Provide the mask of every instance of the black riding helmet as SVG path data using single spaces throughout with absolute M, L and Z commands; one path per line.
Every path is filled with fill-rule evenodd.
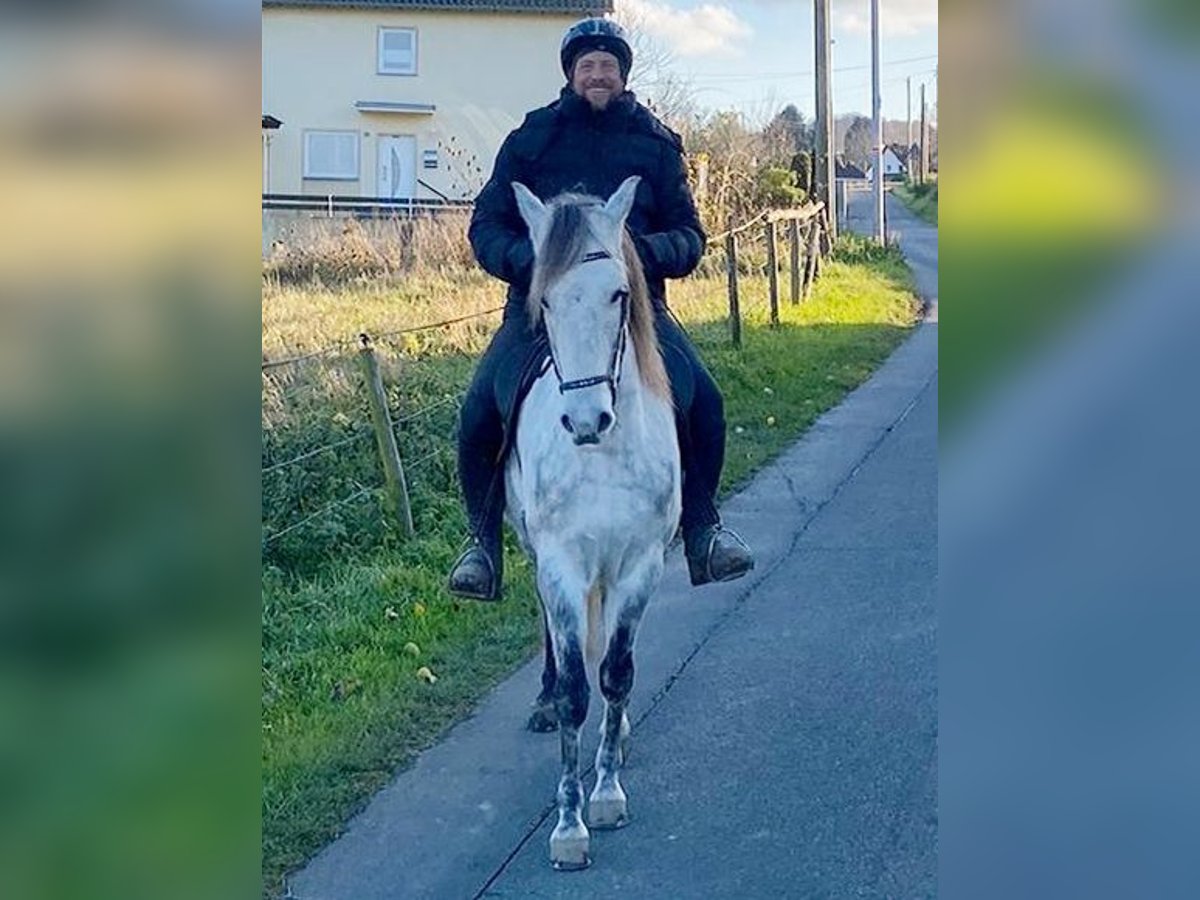
M 570 79 L 575 58 L 584 53 L 599 50 L 613 54 L 617 59 L 623 81 L 627 81 L 632 62 L 632 50 L 625 30 L 617 23 L 608 19 L 595 17 L 581 20 L 570 27 L 563 36 L 560 51 L 560 59 L 564 74 Z

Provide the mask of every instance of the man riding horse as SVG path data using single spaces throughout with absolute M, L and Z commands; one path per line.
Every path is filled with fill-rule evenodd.
M 449 589 L 455 595 L 482 600 L 500 599 L 502 575 L 501 527 L 504 508 L 502 457 L 517 391 L 542 360 L 540 336 L 531 328 L 525 305 L 535 255 L 527 228 L 519 213 L 512 184 L 520 181 L 544 201 L 568 191 L 608 197 L 631 175 L 642 176 L 626 224 L 642 263 L 655 312 L 655 327 L 671 383 L 683 473 L 681 526 L 692 585 L 739 578 L 755 565 L 749 549 L 739 536 L 722 525 L 714 502 L 726 449 L 722 395 L 687 337 L 667 309 L 664 278 L 684 277 L 696 268 L 706 243 L 686 178 L 680 138 L 625 89 L 633 54 L 623 28 L 606 18 L 589 18 L 576 23 L 564 35 L 559 56 L 567 82 L 556 102 L 528 114 L 521 126 L 507 137 L 498 154 L 493 172 L 476 201 L 468 235 L 477 260 L 486 271 L 510 284 L 502 325 L 481 359 L 461 409 L 458 466 L 473 539 L 450 573 Z

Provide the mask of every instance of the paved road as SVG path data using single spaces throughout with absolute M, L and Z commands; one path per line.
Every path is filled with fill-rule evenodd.
M 304 900 L 374 900 L 378 898 L 575 897 L 695 898 L 932 896 L 936 891 L 936 539 L 937 327 L 923 324 L 875 375 L 723 507 L 727 522 L 744 533 L 760 557 L 752 578 L 692 591 L 677 550 L 639 636 L 632 761 L 624 776 L 633 822 L 622 831 L 593 834 L 591 870 L 555 874 L 545 861 L 559 754 L 556 735 L 530 735 L 521 729 L 537 684 L 538 664 L 526 666 L 498 688 L 477 711 L 373 800 L 347 831 L 289 883 L 291 895 Z
M 937 323 L 938 271 L 938 229 L 915 216 L 888 191 L 885 195 L 885 216 L 889 239 L 898 243 L 914 272 L 919 293 L 927 305 L 926 320 Z M 849 193 L 847 222 L 842 226 L 863 234 L 874 234 L 874 210 L 871 194 L 865 190 Z

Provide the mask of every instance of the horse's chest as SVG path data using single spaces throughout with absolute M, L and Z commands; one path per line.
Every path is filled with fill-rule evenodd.
M 663 516 L 675 485 L 669 460 L 640 458 L 635 460 L 623 456 L 577 453 L 549 459 L 538 470 L 533 485 L 533 503 L 545 516 L 556 517 L 579 512 L 601 514 L 610 522 L 642 521 L 646 515 Z
M 565 440 L 556 437 L 546 441 L 533 440 L 521 447 L 523 494 L 520 504 L 531 527 L 550 531 L 605 528 L 638 532 L 678 516 L 679 476 L 677 451 L 668 439 L 674 437 L 673 422 L 666 422 L 668 440 L 642 441 L 633 446 L 586 450 L 565 446 Z

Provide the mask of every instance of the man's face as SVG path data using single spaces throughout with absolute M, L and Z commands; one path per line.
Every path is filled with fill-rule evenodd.
M 605 51 L 597 50 L 580 55 L 576 60 L 572 74 L 572 87 L 575 93 L 587 100 L 594 110 L 603 110 L 612 98 L 620 94 L 624 89 L 617 57 Z

